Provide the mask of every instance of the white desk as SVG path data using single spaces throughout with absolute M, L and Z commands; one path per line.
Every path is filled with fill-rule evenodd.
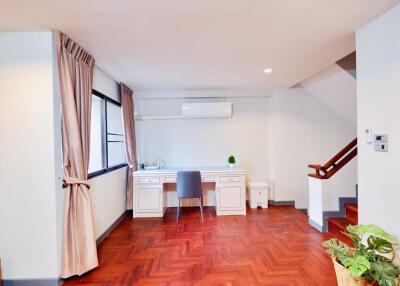
M 217 215 L 246 215 L 245 182 L 245 170 L 235 168 L 219 167 L 214 168 L 168 168 L 153 170 L 140 170 L 133 172 L 134 179 L 133 194 L 133 217 L 162 217 L 168 207 L 176 207 L 175 203 L 168 202 L 166 191 L 165 184 L 172 184 L 176 183 L 176 178 L 178 170 L 197 170 L 201 172 L 202 182 L 207 183 L 215 183 L 215 198 L 212 205 L 215 205 Z

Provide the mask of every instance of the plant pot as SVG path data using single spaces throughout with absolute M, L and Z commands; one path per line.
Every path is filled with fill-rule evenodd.
M 235 163 L 231 164 L 233 163 L 229 163 L 229 167 L 231 168 L 235 168 L 236 164 Z
M 333 262 L 337 280 L 338 286 L 373 286 L 377 285 L 377 284 L 370 282 L 362 278 L 357 278 L 352 276 L 350 272 L 343 266 L 340 264 L 334 259 L 333 258 Z

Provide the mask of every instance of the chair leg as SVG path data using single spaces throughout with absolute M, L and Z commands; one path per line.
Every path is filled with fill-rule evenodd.
M 180 198 L 178 198 L 178 202 L 177 215 L 176 222 L 179 222 L 180 214 Z
M 199 201 L 201 216 L 201 220 L 202 224 L 204 222 L 203 211 L 203 198 L 201 197 L 200 196 Z

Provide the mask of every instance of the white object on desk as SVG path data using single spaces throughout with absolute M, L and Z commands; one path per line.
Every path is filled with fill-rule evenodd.
M 144 169 L 147 170 L 155 170 L 160 168 L 161 167 L 157 166 L 151 165 L 153 166 L 145 166 Z
M 166 192 L 164 189 L 164 183 L 176 183 L 177 172 L 181 170 L 197 170 L 201 172 L 202 182 L 215 182 L 215 205 L 217 215 L 246 215 L 245 184 L 245 171 L 240 169 L 232 169 L 224 167 L 219 168 L 167 168 L 152 170 L 140 170 L 133 172 L 134 179 L 133 200 L 133 217 L 162 217 L 168 207 L 176 207 L 176 205 L 169 203 Z

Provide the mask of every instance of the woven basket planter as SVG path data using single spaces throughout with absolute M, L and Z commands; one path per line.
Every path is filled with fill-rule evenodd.
M 349 271 L 343 266 L 340 264 L 334 259 L 333 260 L 334 267 L 336 274 L 338 286 L 374 286 L 378 284 L 373 283 L 361 278 L 357 278 L 353 277 Z

